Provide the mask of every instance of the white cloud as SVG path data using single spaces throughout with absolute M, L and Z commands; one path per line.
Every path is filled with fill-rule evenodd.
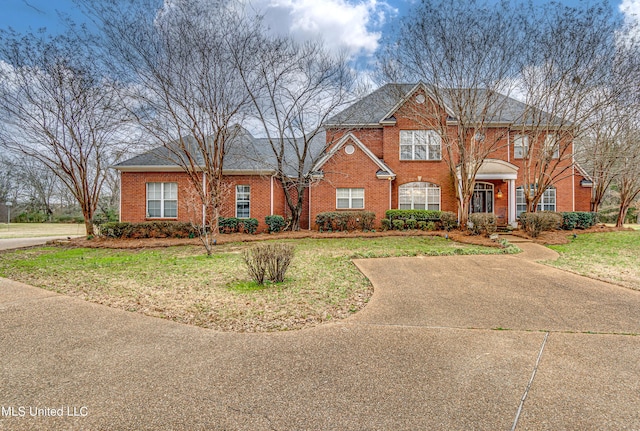
M 381 27 L 386 21 L 389 15 L 397 14 L 397 10 L 389 5 L 386 1 L 378 0 L 260 0 L 255 6 L 264 11 L 267 23 L 274 31 L 283 32 L 288 32 L 300 40 L 309 40 L 322 38 L 330 49 L 339 50 L 345 50 L 351 55 L 371 55 L 377 49 L 381 36 Z
M 640 26 L 640 0 L 622 0 L 619 8 L 628 23 L 636 26 Z

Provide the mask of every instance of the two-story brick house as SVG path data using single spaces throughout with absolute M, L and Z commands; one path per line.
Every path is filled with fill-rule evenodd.
M 423 120 L 415 120 L 417 111 L 434 108 L 424 85 L 388 84 L 370 94 L 335 116 L 326 125 L 326 146 L 319 149 L 321 155 L 309 172 L 311 184 L 307 191 L 301 223 L 302 228 L 313 228 L 315 217 L 319 212 L 347 210 L 366 210 L 375 212 L 378 224 L 388 209 L 430 209 L 457 212 L 455 188 L 458 182 L 446 162 L 441 134 L 443 129 Z M 526 128 L 516 120 L 526 106 L 512 99 L 502 97 L 506 109 L 501 110 L 500 117 L 484 123 L 486 137 L 500 143 L 479 168 L 470 211 L 495 213 L 500 224 L 515 224 L 518 214 L 524 211 L 525 163 L 529 146 Z M 189 210 L 185 197 L 189 195 L 189 185 L 184 174 L 179 168 L 149 152 L 126 161 L 115 167 L 121 171 L 121 219 L 126 222 L 158 219 L 191 220 L 196 212 Z M 271 214 L 288 215 L 283 190 L 276 179 L 265 140 L 248 137 L 254 146 L 251 151 L 263 154 L 258 158 L 235 155 L 225 169 L 229 192 L 223 216 L 256 217 L 260 222 L 260 229 L 264 228 L 264 217 Z M 573 161 L 571 143 L 557 166 L 566 173 L 544 192 L 539 209 L 557 211 L 588 211 L 591 193 L 587 176 Z M 456 133 L 456 120 L 442 107 L 436 107 L 432 121 L 446 121 L 448 133 Z

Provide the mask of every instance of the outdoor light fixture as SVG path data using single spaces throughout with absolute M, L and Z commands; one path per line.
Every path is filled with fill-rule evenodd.
M 496 196 L 497 196 L 498 199 L 501 199 L 503 196 L 501 189 L 499 189 Z

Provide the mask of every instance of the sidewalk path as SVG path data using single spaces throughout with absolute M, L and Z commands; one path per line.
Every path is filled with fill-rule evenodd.
M 565 429 L 598 430 L 640 429 L 640 337 L 625 334 L 640 334 L 640 293 L 556 270 L 516 256 L 454 256 L 357 260 L 356 264 L 372 281 L 376 290 L 368 307 L 348 320 L 307 330 L 267 334 L 220 333 L 105 307 L 0 278 L 0 430 L 78 429 L 335 430 L 550 430 Z M 44 415 L 52 409 L 62 409 L 63 418 Z
M 67 240 L 65 239 L 80 237 L 77 235 L 73 235 L 71 236 L 60 236 L 46 237 L 24 238 L 14 238 L 0 239 L 0 250 L 8 250 L 43 245 L 50 241 L 61 240 Z

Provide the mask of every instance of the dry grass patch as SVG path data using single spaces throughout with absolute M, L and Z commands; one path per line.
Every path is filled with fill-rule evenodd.
M 283 283 L 258 285 L 250 279 L 242 258 L 241 250 L 254 245 L 233 243 L 218 246 L 214 255 L 207 259 L 201 247 L 189 246 L 134 250 L 94 249 L 62 247 L 45 247 L 0 253 L 0 275 L 68 295 L 126 310 L 208 328 L 228 331 L 253 332 L 297 329 L 347 317 L 365 306 L 372 294 L 372 286 L 350 260 L 354 257 L 379 257 L 388 256 L 501 253 L 501 249 L 461 244 L 438 237 L 397 238 L 309 239 L 284 241 L 296 245 L 295 257 Z

